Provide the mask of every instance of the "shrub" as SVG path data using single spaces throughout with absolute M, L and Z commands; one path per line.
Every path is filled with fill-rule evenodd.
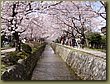
M 24 59 L 28 57 L 30 55 L 27 53 L 22 51 L 22 52 L 17 53 L 17 56 L 22 59 Z
M 29 54 L 23 51 L 24 52 L 19 52 L 13 51 L 15 52 L 9 52 L 5 55 L 6 56 L 1 58 L 3 59 L 1 59 L 3 64 L 10 66 L 11 65 L 17 64 L 19 59 L 26 59 L 29 55 Z
M 1 66 L 1 74 L 5 71 L 7 66 L 3 64 Z
M 27 53 L 31 54 L 32 50 L 30 46 L 27 44 L 22 43 L 21 48 L 23 49 L 21 50 Z
M 101 41 L 102 39 L 100 34 L 96 32 L 91 32 L 87 37 L 87 38 L 89 42 L 90 45 L 91 43 L 91 48 L 100 48 L 101 44 Z
M 102 36 L 101 44 L 101 48 L 104 49 L 106 49 L 106 36 L 104 36 L 106 35 Z
M 17 56 L 17 53 L 19 52 L 11 52 L 7 53 L 5 57 L 2 58 L 2 62 L 7 65 L 12 65 L 16 64 L 20 57 Z

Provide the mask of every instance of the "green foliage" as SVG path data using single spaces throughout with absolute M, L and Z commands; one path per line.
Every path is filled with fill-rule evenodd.
M 88 42 L 99 43 L 101 40 L 101 35 L 98 33 L 94 32 L 93 34 L 93 32 L 91 33 L 87 36 L 87 39 L 90 41 Z
M 3 64 L 1 66 L 1 74 L 5 71 L 7 66 Z
M 98 33 L 96 32 L 92 32 L 88 34 L 87 37 L 87 38 L 89 42 L 90 45 L 91 43 L 91 48 L 103 48 L 103 45 L 106 45 L 106 36 L 102 36 Z
M 30 54 L 35 52 L 42 46 L 43 46 L 43 44 L 41 45 L 35 44 L 35 46 L 31 48 L 28 44 L 22 44 L 22 51 L 21 52 L 13 51 L 15 52 L 10 52 L 6 53 L 5 57 L 2 58 L 2 63 L 9 66 L 12 65 L 17 64 L 19 59 L 25 59 L 30 56 Z
M 9 65 L 12 65 L 17 64 L 17 60 L 18 61 L 20 57 L 17 56 L 17 53 L 19 52 L 14 51 L 16 52 L 11 52 L 7 53 L 7 55 L 4 61 Z M 7 63 L 6 61 L 7 59 Z M 9 63 L 8 64 L 8 62 L 9 62 Z
M 29 55 L 28 53 L 24 52 L 21 52 L 17 53 L 17 56 L 22 59 L 26 59 Z
M 18 63 L 17 62 L 21 57 L 17 55 L 19 53 L 15 51 L 16 52 L 10 52 L 9 54 L 10 60 L 9 58 L 10 62 L 12 62 L 14 64 Z
M 11 52 L 7 53 L 5 57 L 3 58 L 2 59 L 2 63 L 9 66 L 12 65 L 17 64 L 18 60 L 21 59 L 25 59 L 30 55 L 28 53 L 24 52 L 19 52 L 13 51 L 15 52 Z
M 102 44 L 106 44 L 106 36 L 104 36 L 106 35 L 102 36 L 102 41 L 101 42 Z
M 37 42 L 32 42 L 34 48 L 38 48 L 40 46 L 44 44 L 45 43 Z
M 1 75 L 7 68 L 8 67 L 12 65 L 15 65 L 21 62 L 18 60 L 21 59 L 25 60 L 23 59 L 27 60 L 27 57 L 34 55 L 35 52 L 35 55 L 37 51 L 38 52 L 40 48 L 41 50 L 41 46 L 42 47 L 46 44 L 42 43 L 44 44 L 38 44 L 36 42 L 34 46 L 29 47 L 31 46 L 28 46 L 28 44 L 24 44 L 23 46 L 23 50 L 19 52 L 17 51 L 5 53 L 6 54 L 4 58 L 3 56 L 1 60 L 2 65 L 0 66 L 2 66 L 1 69 Z M 32 47 L 32 49 L 30 48 Z M 30 53 L 31 51 L 31 55 Z M 30 60 L 32 60 L 31 58 Z M 26 48 L 26 49 L 25 50 L 25 48 Z M 27 51 L 26 52 L 26 50 L 27 50 Z M 33 58 L 34 60 L 34 57 Z M 29 60 L 29 59 L 28 58 L 28 60 Z M 18 61 L 19 61 L 19 62 L 18 63 Z M 29 62 L 30 64 L 30 61 Z M 27 64 L 27 66 L 28 66 L 28 65 Z
M 27 53 L 30 54 L 31 54 L 32 50 L 30 46 L 27 44 L 22 43 L 21 48 L 22 46 L 22 51 Z
M 1 35 L 1 47 L 5 46 L 4 45 L 3 41 L 5 41 L 5 35 Z
M 36 44 L 32 49 L 32 53 L 36 52 L 38 50 L 43 46 L 46 44 L 42 44 L 40 45 Z
M 101 45 L 102 43 L 102 48 L 106 49 L 106 35 L 105 35 L 103 37 L 102 35 Z
M 36 52 L 38 49 L 36 48 L 32 48 L 32 53 Z

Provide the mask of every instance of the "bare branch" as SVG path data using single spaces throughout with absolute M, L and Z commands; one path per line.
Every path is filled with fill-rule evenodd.
M 5 20 L 9 22 L 10 21 L 6 18 L 1 17 L 1 19 Z
M 58 5 L 59 4 L 63 2 L 64 1 L 58 1 L 60 2 L 50 5 L 49 7 Z

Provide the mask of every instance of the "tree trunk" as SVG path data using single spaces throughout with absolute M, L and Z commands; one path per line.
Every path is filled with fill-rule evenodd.
M 88 47 L 87 40 L 84 33 L 83 32 L 82 36 L 84 39 L 84 44 L 87 48 L 87 45 Z
M 15 33 L 13 33 L 13 36 L 15 40 L 15 45 L 16 51 L 20 51 L 21 47 L 20 43 L 21 45 L 19 37 L 18 32 L 15 31 Z
M 21 49 L 21 47 L 20 42 L 16 41 L 15 40 L 15 45 L 16 51 L 20 51 Z

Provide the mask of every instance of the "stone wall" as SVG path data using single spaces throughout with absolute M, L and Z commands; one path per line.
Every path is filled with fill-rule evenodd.
M 1 79 L 4 80 L 30 80 L 31 78 L 32 73 L 36 65 L 39 58 L 44 50 L 45 46 L 44 44 L 43 46 L 39 47 L 39 49 L 24 60 L 22 60 L 22 59 L 18 61 L 18 64 L 11 66 L 2 74 Z
M 61 57 L 71 68 L 82 80 L 106 80 L 106 59 L 99 57 L 101 56 L 97 56 L 95 55 L 90 53 L 84 52 L 74 49 L 70 47 L 64 46 L 60 44 L 56 44 L 55 43 L 51 44 L 51 45 L 53 49 L 57 55 L 61 56 Z

